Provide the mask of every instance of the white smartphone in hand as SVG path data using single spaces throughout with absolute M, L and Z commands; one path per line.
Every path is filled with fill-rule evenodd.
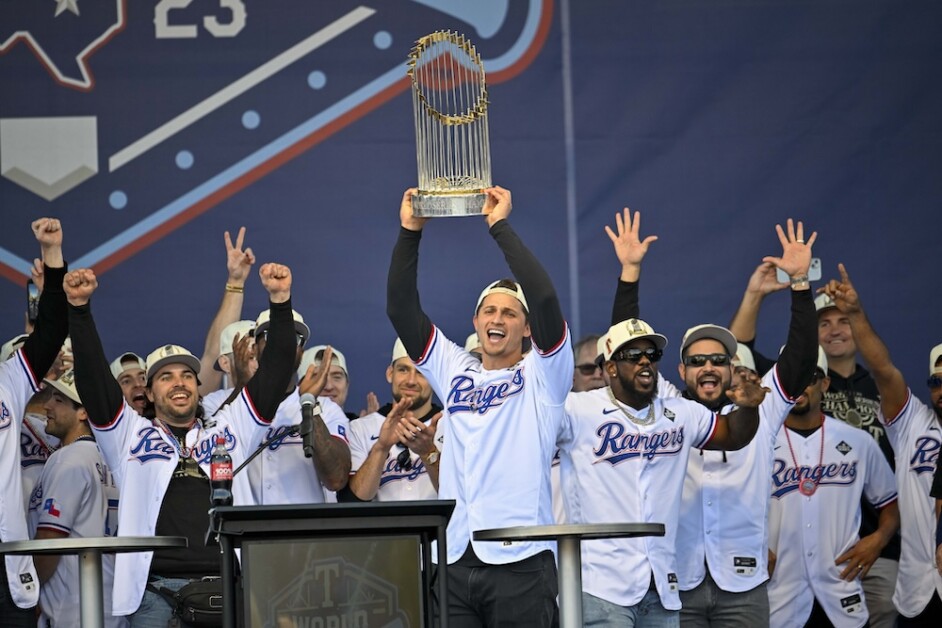
M 820 258 L 812 258 L 811 261 L 808 274 L 809 281 L 818 281 L 822 278 L 821 263 Z M 777 280 L 781 283 L 790 283 L 790 278 L 782 269 L 777 269 Z

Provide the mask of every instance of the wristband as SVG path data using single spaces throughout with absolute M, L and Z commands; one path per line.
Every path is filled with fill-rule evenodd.
M 225 291 L 232 293 L 244 293 L 244 286 L 239 286 L 232 284 L 227 283 L 225 286 Z
M 790 284 L 793 289 L 806 289 L 810 287 L 809 278 L 808 274 L 803 274 L 798 276 L 792 277 L 790 279 Z

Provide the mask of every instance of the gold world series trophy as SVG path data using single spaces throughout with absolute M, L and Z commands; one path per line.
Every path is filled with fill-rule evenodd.
M 418 217 L 483 215 L 486 198 L 483 190 L 491 186 L 491 171 L 487 113 L 488 102 L 483 63 L 475 48 L 463 35 L 449 31 L 436 31 L 419 39 L 409 55 L 408 74 L 411 79 L 413 94 L 418 172 L 418 194 L 413 196 L 413 214 Z

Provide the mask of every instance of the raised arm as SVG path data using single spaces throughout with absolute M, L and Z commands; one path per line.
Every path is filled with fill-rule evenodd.
M 538 349 L 547 350 L 558 345 L 564 339 L 566 323 L 562 313 L 558 298 L 550 278 L 536 257 L 524 245 L 507 220 L 512 209 L 511 192 L 498 186 L 487 189 L 486 218 L 490 233 L 501 249 L 513 275 L 521 285 L 529 306 L 529 321 L 533 343 Z
M 24 343 L 22 350 L 36 377 L 42 379 L 56 359 L 69 330 L 66 298 L 62 288 L 62 280 L 66 271 L 62 251 L 62 229 L 59 220 L 54 218 L 40 218 L 32 223 L 31 227 L 36 238 L 40 245 L 45 266 L 43 273 L 46 285 L 40 296 L 38 316 L 32 332 Z
M 907 399 L 908 389 L 902 373 L 892 362 L 888 349 L 872 327 L 863 309 L 856 291 L 843 264 L 838 264 L 841 281 L 833 280 L 818 291 L 827 293 L 834 301 L 836 307 L 848 317 L 858 350 L 875 381 L 880 395 L 882 413 L 888 422 L 896 417 L 902 409 Z
M 626 207 L 623 211 L 623 215 L 615 214 L 616 228 L 615 232 L 608 225 L 604 229 L 612 243 L 621 268 L 613 306 L 611 324 L 614 325 L 631 318 L 640 318 L 639 295 L 639 284 L 641 269 L 641 263 L 651 243 L 657 240 L 657 236 L 648 236 L 642 240 L 639 235 L 641 215 L 636 211 L 632 221 L 630 210 Z
M 65 274 L 63 287 L 69 303 L 68 322 L 72 338 L 76 387 L 91 422 L 97 425 L 108 425 L 121 410 L 124 399 L 120 386 L 111 374 L 110 367 L 104 352 L 90 308 L 90 298 L 99 285 L 92 269 L 80 269 Z
M 764 298 L 772 293 L 789 287 L 789 283 L 779 283 L 776 277 L 776 267 L 773 263 L 763 261 L 755 270 L 750 277 L 739 307 L 733 317 L 729 328 L 739 342 L 743 344 L 754 341 L 756 334 L 756 325 L 760 309 Z
M 208 330 L 200 363 L 199 378 L 200 382 L 199 393 L 205 395 L 218 389 L 221 384 L 222 374 L 214 368 L 220 349 L 220 336 L 223 329 L 228 325 L 240 319 L 244 300 L 244 285 L 255 262 L 255 257 L 250 247 L 243 249 L 245 227 L 241 227 L 234 245 L 228 230 L 224 234 L 227 256 L 227 266 L 228 276 L 220 306 Z
M 796 224 L 789 218 L 786 224 L 787 232 L 778 224 L 776 229 L 782 248 L 782 257 L 766 257 L 762 262 L 784 271 L 790 278 L 791 295 L 792 299 L 790 324 L 787 341 L 777 361 L 777 369 L 779 381 L 785 393 L 793 399 L 801 395 L 813 374 L 818 352 L 817 327 L 817 317 L 808 276 L 812 254 L 812 247 L 817 237 L 816 231 L 805 242 L 803 223 L 799 220 Z M 752 336 L 755 336 L 755 317 L 752 321 Z M 758 268 L 753 278 L 760 272 Z
M 297 348 L 297 343 L 290 297 L 292 281 L 291 271 L 287 266 L 273 263 L 266 263 L 258 270 L 263 286 L 269 294 L 271 318 L 271 323 L 268 331 L 265 350 L 260 358 L 257 373 L 246 383 L 245 388 L 260 416 L 269 421 L 273 418 L 276 410 L 285 396 L 293 374 Z
M 423 228 L 427 220 L 412 216 L 412 195 L 418 192 L 416 188 L 410 188 L 404 192 L 400 207 L 400 229 L 398 239 L 394 248 L 387 281 L 387 315 L 412 360 L 420 359 L 432 332 L 432 323 L 421 307 L 417 284 L 418 250 Z

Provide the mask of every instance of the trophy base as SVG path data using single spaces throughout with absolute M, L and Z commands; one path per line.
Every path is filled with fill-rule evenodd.
M 424 193 L 420 192 L 412 196 L 413 216 L 423 218 L 470 216 L 484 215 L 484 210 L 487 194 L 471 192 L 460 194 L 438 194 Z

